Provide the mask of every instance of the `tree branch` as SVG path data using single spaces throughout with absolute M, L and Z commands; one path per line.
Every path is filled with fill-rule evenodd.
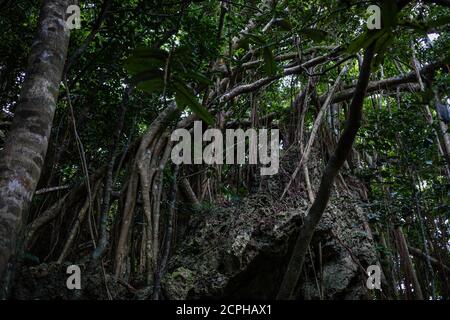
M 417 83 L 417 76 L 415 71 L 414 71 L 402 76 L 393 77 L 386 79 L 377 81 L 373 81 L 369 83 L 367 89 L 367 93 L 371 93 L 376 92 L 382 90 L 389 90 L 410 83 Z M 332 103 L 337 103 L 348 100 L 354 96 L 355 88 L 351 88 L 338 92 L 333 96 Z M 445 58 L 437 62 L 429 64 L 423 67 L 420 71 L 420 75 L 426 76 L 434 72 L 437 68 L 441 67 L 445 62 Z M 322 105 L 326 98 L 325 94 L 318 99 Z

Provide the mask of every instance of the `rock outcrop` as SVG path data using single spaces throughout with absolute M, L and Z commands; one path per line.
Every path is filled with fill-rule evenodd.
M 215 299 L 226 298 L 230 299 L 247 298 L 270 299 L 275 297 L 288 261 L 288 253 L 292 246 L 296 237 L 298 228 L 307 212 L 309 204 L 304 190 L 295 190 L 285 199 L 281 200 L 279 196 L 287 179 L 281 175 L 268 181 L 266 191 L 260 191 L 228 206 L 214 207 L 197 214 L 192 220 L 187 234 L 183 238 L 187 240 L 180 244 L 170 262 L 168 272 L 163 281 L 165 295 L 170 299 Z M 377 257 L 363 204 L 356 187 L 346 186 L 346 191 L 339 194 L 335 192 L 314 236 L 305 271 L 298 289 L 298 296 L 302 299 L 364 299 L 370 297 L 366 287 L 366 267 L 377 263 Z M 317 184 L 320 174 L 319 169 L 316 165 L 310 172 Z

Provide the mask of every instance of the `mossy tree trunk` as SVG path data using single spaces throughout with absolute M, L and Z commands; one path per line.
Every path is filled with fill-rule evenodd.
M 42 6 L 36 34 L 31 49 L 26 76 L 14 114 L 14 120 L 8 136 L 0 155 L 0 277 L 2 284 L 0 288 L 3 294 L 7 293 L 10 272 L 17 249 L 20 245 L 21 231 L 26 219 L 26 213 L 37 185 L 45 158 L 62 75 L 67 54 L 70 33 L 66 25 L 66 11 L 72 0 L 45 0 Z

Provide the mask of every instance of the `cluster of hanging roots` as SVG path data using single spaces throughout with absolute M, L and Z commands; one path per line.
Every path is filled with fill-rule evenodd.
M 54 203 L 44 210 L 38 207 L 32 221 L 26 228 L 24 243 L 25 252 L 35 252 L 46 261 L 56 261 L 60 263 L 66 260 L 85 263 L 92 265 L 101 262 L 102 266 L 106 266 L 117 278 L 128 279 L 133 273 L 146 274 L 145 282 L 151 284 L 164 268 L 169 251 L 171 234 L 164 235 L 165 245 L 161 248 L 162 239 L 160 230 L 162 202 L 168 204 L 165 225 L 169 232 L 172 225 L 176 188 L 169 187 L 173 194 L 164 194 L 164 170 L 169 160 L 173 143 L 170 139 L 170 134 L 173 129 L 169 122 L 179 114 L 175 105 L 170 105 L 153 121 L 148 130 L 139 140 L 117 157 L 121 161 L 114 161 L 110 168 L 104 167 L 91 174 L 87 180 L 72 188 L 63 195 L 61 191 L 44 193 L 36 197 L 47 196 L 46 201 L 57 199 Z M 195 119 L 191 116 L 180 121 L 176 126 L 185 128 Z M 112 190 L 115 184 L 123 188 L 117 192 Z M 184 187 L 190 188 L 188 180 L 184 179 Z M 123 179 L 123 183 L 118 183 L 117 179 Z M 173 185 L 178 180 L 175 175 Z
M 104 273 L 112 274 L 121 281 L 137 281 L 140 286 L 154 287 L 153 298 L 158 299 L 160 294 L 161 278 L 165 270 L 175 235 L 177 202 L 177 196 L 190 205 L 188 208 L 192 213 L 201 208 L 200 203 L 205 199 L 214 202 L 220 195 L 217 182 L 220 172 L 210 173 L 219 170 L 218 166 L 183 166 L 169 165 L 173 142 L 170 137 L 175 128 L 189 128 L 197 118 L 195 114 L 181 119 L 176 103 L 168 105 L 150 125 L 144 134 L 120 152 L 110 157 L 108 165 L 97 170 L 82 182 L 67 191 L 68 187 L 43 189 L 36 192 L 40 207 L 32 208 L 25 234 L 24 245 L 25 257 L 34 257 L 34 263 L 39 258 L 39 262 L 56 262 L 61 263 L 69 261 L 91 267 L 101 267 Z M 235 181 L 247 176 L 252 169 L 251 165 L 242 167 L 236 167 L 238 177 L 232 176 Z

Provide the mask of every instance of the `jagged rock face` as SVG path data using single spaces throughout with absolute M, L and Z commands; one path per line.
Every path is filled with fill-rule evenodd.
M 303 280 L 301 286 L 301 296 L 305 299 L 368 299 L 370 294 L 366 288 L 366 270 L 368 266 L 377 263 L 377 257 L 370 232 L 367 228 L 365 213 L 353 199 L 340 198 L 331 200 L 333 203 L 325 213 L 316 231 L 312 246 L 314 253 L 315 269 L 311 273 L 312 265 L 310 259 L 309 264 L 309 277 Z M 314 273 L 315 270 L 317 275 L 317 282 Z M 322 261 L 322 267 L 318 261 Z M 321 258 L 318 256 L 321 251 Z
M 211 297 L 218 298 L 236 290 L 236 286 L 240 285 L 241 277 L 246 277 L 246 273 L 256 266 L 255 262 L 265 253 L 275 256 L 282 256 L 287 249 L 287 235 L 293 232 L 295 225 L 299 223 L 300 214 L 307 206 L 306 202 L 300 202 L 295 209 L 286 210 L 284 205 L 276 204 L 270 196 L 260 194 L 245 199 L 229 207 L 219 207 L 203 213 L 194 220 L 191 225 L 193 233 L 187 236 L 188 241 L 179 249 L 169 265 L 171 272 L 164 278 L 164 287 L 169 298 L 175 299 Z M 184 272 L 189 269 L 189 279 L 179 276 L 181 268 Z M 262 276 L 262 270 L 258 270 L 260 274 L 252 276 Z M 185 287 L 188 282 L 191 287 Z M 264 264 L 258 266 L 264 268 Z
M 168 273 L 164 279 L 164 289 L 168 299 L 234 298 L 274 298 L 287 264 L 288 251 L 296 237 L 296 231 L 308 209 L 308 202 L 301 197 L 282 200 L 268 193 L 258 193 L 230 206 L 217 208 L 204 212 L 193 221 L 191 227 L 193 231 L 171 260 Z M 363 299 L 368 297 L 365 272 L 368 265 L 375 264 L 377 259 L 370 235 L 366 232 L 364 211 L 359 207 L 354 197 L 342 196 L 333 199 L 322 219 L 311 245 L 311 253 L 307 261 L 306 272 L 301 281 L 299 288 L 299 298 L 308 299 Z
M 166 299 L 238 299 L 242 298 L 273 299 L 276 295 L 287 265 L 290 251 L 297 236 L 298 229 L 310 205 L 302 183 L 294 183 L 291 192 L 283 200 L 279 197 L 290 176 L 290 171 L 259 184 L 261 188 L 242 200 L 193 213 L 187 230 L 182 237 L 185 241 L 178 244 L 169 263 L 167 272 L 163 279 L 163 293 Z M 335 192 L 314 236 L 298 288 L 298 299 L 367 299 L 371 293 L 367 291 L 365 271 L 369 265 L 377 264 L 377 258 L 358 191 L 349 184 L 345 192 L 340 188 Z M 70 263 L 59 264 L 50 263 L 18 269 L 12 298 L 19 299 L 107 299 L 106 284 L 113 299 L 148 299 L 151 295 L 151 285 L 131 293 L 113 277 L 98 270 L 91 273 L 82 272 L 83 291 L 69 291 L 65 286 L 67 277 L 66 268 Z M 309 164 L 311 177 L 316 191 L 320 175 L 320 161 Z
M 298 154 L 294 151 L 284 154 L 280 173 L 266 180 L 255 193 L 226 207 L 222 206 L 195 215 L 190 224 L 190 231 L 182 238 L 187 240 L 180 244 L 170 262 L 168 272 L 163 280 L 164 291 L 168 299 L 218 299 L 222 298 L 233 299 L 245 298 L 256 299 L 271 299 L 275 298 L 283 277 L 300 225 L 310 205 L 301 177 L 292 184 L 287 195 L 283 200 L 280 196 L 298 162 Z M 361 198 L 361 187 L 357 178 L 347 176 L 347 186 L 337 182 L 329 204 L 314 235 L 297 292 L 299 299 L 366 299 L 370 294 L 366 288 L 367 277 L 365 271 L 369 265 L 377 264 L 377 256 Z M 313 190 L 318 190 L 323 164 L 315 147 L 308 165 Z

